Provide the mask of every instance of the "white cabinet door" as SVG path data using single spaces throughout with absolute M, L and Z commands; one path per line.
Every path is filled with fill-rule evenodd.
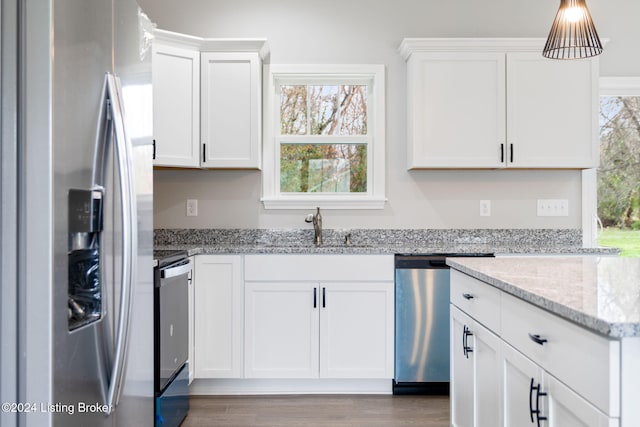
M 474 377 L 473 354 L 466 351 L 468 345 L 469 335 L 465 333 L 472 326 L 473 320 L 463 312 L 451 305 L 450 341 L 451 367 L 451 380 L 450 384 L 451 402 L 451 422 L 453 427 L 473 427 L 474 405 Z
M 155 146 L 154 166 L 191 167 L 199 167 L 200 161 L 199 121 L 200 117 L 200 55 L 198 51 L 171 46 L 166 46 L 156 42 L 153 46 L 152 61 L 153 111 L 153 123 Z
M 393 282 L 372 283 L 368 282 L 346 282 L 342 283 L 322 283 L 320 295 L 320 378 L 393 378 L 394 311 Z
M 502 343 L 499 337 L 475 321 L 452 304 L 451 309 L 451 351 L 452 357 L 451 380 L 451 417 L 452 425 L 456 427 L 471 426 L 501 426 L 502 400 Z
M 596 408 L 554 377 L 545 372 L 544 381 L 545 388 L 548 395 L 548 427 L 612 427 L 620 425 L 618 418 L 610 418 Z
M 420 52 L 412 55 L 407 64 L 407 76 L 409 159 L 409 169 L 418 168 L 493 168 L 502 166 L 501 145 L 505 143 L 505 55 L 499 52 L 466 53 L 456 52 Z
M 544 58 L 537 52 L 507 53 L 507 123 L 508 167 L 527 168 L 586 168 L 598 166 L 598 133 L 596 120 L 598 112 L 598 75 L 597 60 L 571 61 L 554 61 Z
M 189 276 L 188 299 L 188 309 L 189 313 L 188 326 L 188 331 L 189 335 L 188 340 L 189 382 L 189 385 L 195 378 L 195 354 L 194 350 L 195 344 L 195 292 L 194 288 L 195 268 L 195 256 L 190 256 L 191 268 L 191 272 Z
M 261 103 L 260 82 L 261 74 L 259 53 L 201 52 L 201 136 L 203 147 L 202 167 L 211 168 L 260 168 L 261 156 Z
M 309 283 L 289 283 L 245 282 L 245 374 L 246 378 L 318 378 L 319 289 L 317 284 Z
M 197 255 L 196 259 L 195 274 L 195 320 L 195 378 L 242 378 L 243 327 L 243 317 L 242 258 L 238 255 Z
M 502 403 L 503 399 L 502 386 L 502 342 L 499 337 L 478 323 L 474 321 L 473 328 L 472 354 L 474 359 L 474 389 L 475 399 L 474 416 L 475 420 L 474 425 L 478 427 L 487 426 L 502 426 Z
M 505 342 L 503 346 L 504 400 L 504 427 L 519 427 L 531 425 L 537 425 L 537 417 L 546 417 L 546 397 L 538 394 L 545 392 L 542 382 L 542 371 L 540 367 Z M 537 409 L 541 412 L 536 414 Z

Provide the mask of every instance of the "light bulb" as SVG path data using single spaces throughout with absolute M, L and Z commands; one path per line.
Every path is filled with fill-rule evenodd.
M 584 16 L 584 11 L 582 7 L 577 6 L 573 6 L 573 7 L 566 8 L 564 11 L 564 16 L 565 20 L 569 22 L 574 23 L 578 22 L 582 20 Z

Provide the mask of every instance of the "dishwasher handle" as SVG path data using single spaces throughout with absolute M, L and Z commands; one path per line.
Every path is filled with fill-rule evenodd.
M 166 279 L 179 276 L 181 275 L 188 274 L 191 269 L 190 259 L 185 259 L 185 260 L 162 269 L 160 273 L 161 279 Z

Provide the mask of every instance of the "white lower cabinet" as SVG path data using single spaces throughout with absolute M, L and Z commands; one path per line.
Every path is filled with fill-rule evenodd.
M 196 255 L 195 260 L 194 283 L 194 360 L 195 378 L 242 378 L 243 326 L 242 255 Z
M 532 423 L 536 425 L 555 427 L 607 427 L 618 426 L 618 419 L 608 417 L 579 395 L 528 358 L 505 342 L 503 346 L 504 362 L 504 377 L 505 427 L 517 427 Z
M 378 283 L 323 283 L 320 293 L 322 302 L 320 309 L 320 362 L 319 369 L 321 378 L 393 378 L 394 305 L 393 282 Z
M 451 371 L 452 375 L 451 384 L 451 418 L 452 426 L 459 427 L 474 426 L 500 426 L 502 401 L 501 386 L 501 358 L 502 344 L 499 337 L 454 306 L 451 306 L 451 350 L 452 360 Z
M 287 378 L 380 379 L 393 377 L 394 306 L 393 279 L 393 257 L 332 255 L 257 255 L 245 257 L 245 378 Z
M 195 356 L 194 352 L 195 338 L 195 324 L 194 320 L 195 316 L 195 301 L 194 282 L 195 260 L 195 256 L 189 257 L 191 265 L 191 271 L 188 280 L 189 287 L 188 288 L 188 310 L 189 314 L 188 323 L 188 335 L 189 333 L 188 342 L 189 382 L 190 385 L 195 377 Z
M 592 333 L 507 294 L 495 295 L 481 291 L 483 286 L 491 286 L 452 269 L 451 276 L 451 352 L 452 356 L 451 401 L 452 426 L 459 427 L 501 426 L 506 427 L 540 426 L 549 427 L 620 427 L 620 400 L 618 395 L 620 371 L 618 343 Z M 493 314 L 487 307 L 497 308 L 500 314 L 500 323 L 496 326 Z M 497 330 L 490 330 L 485 327 L 487 319 Z M 598 355 L 599 363 L 593 358 Z
M 547 425 L 545 421 L 547 412 L 545 407 L 547 400 L 542 383 L 542 370 L 537 365 L 507 344 L 503 344 L 504 371 L 504 427 L 520 427 L 532 424 L 536 425 L 538 418 L 541 425 Z
M 275 283 L 254 282 L 245 284 L 245 361 L 245 374 L 247 378 L 318 378 L 318 328 L 319 322 L 317 300 L 318 286 L 307 283 Z
M 245 284 L 245 323 L 246 327 L 245 352 L 245 377 L 253 378 L 393 378 L 393 283 L 285 283 L 251 282 Z

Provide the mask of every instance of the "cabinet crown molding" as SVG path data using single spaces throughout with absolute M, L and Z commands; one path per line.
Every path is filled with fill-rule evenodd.
M 499 52 L 512 51 L 532 51 L 539 50 L 542 52 L 546 39 L 542 38 L 404 38 L 401 43 L 398 50 L 404 59 L 408 60 L 411 55 L 416 52 L 426 52 L 443 51 L 452 52 L 495 51 Z
M 398 51 L 406 62 L 414 52 L 435 52 L 439 51 L 454 52 L 470 52 L 479 51 L 488 52 L 492 51 L 497 52 L 503 52 L 516 51 L 520 52 L 529 51 L 542 51 L 547 38 L 404 38 L 399 46 Z M 607 44 L 610 39 L 602 39 L 603 46 Z
M 193 49 L 194 51 L 207 52 L 256 52 L 260 55 L 262 61 L 269 55 L 269 47 L 266 38 L 205 38 L 159 29 L 154 30 L 154 31 L 154 39 L 167 45 Z

